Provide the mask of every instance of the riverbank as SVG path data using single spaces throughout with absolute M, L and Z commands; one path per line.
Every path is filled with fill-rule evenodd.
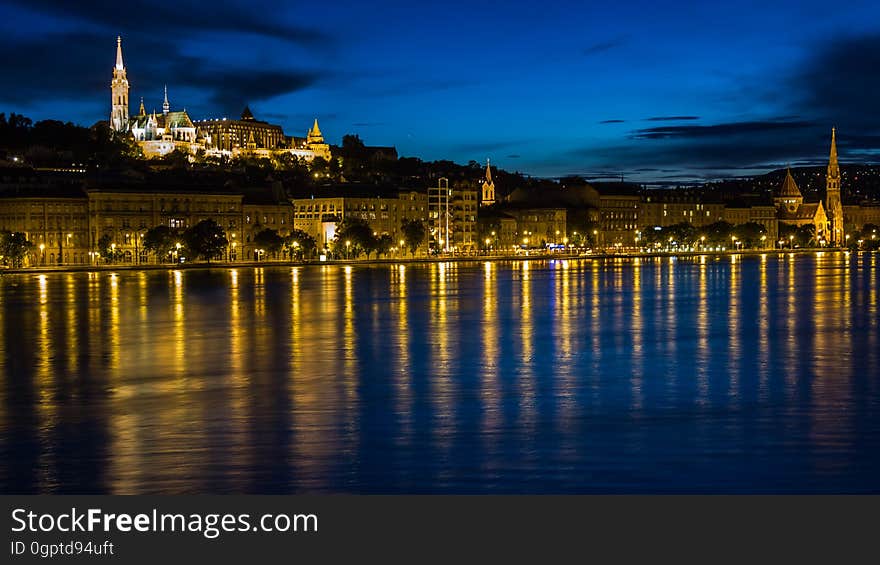
M 627 252 L 579 254 L 563 253 L 506 254 L 502 255 L 471 255 L 365 259 L 318 261 L 266 261 L 204 262 L 192 263 L 77 265 L 27 267 L 15 269 L 10 268 L 0 269 L 0 274 L 15 274 L 67 272 L 136 271 L 161 270 L 222 269 L 268 267 L 283 267 L 333 265 L 419 264 L 426 263 L 526 261 L 555 260 L 581 260 L 642 259 L 663 257 L 688 258 L 704 256 L 713 257 L 808 254 L 835 252 L 848 252 L 842 248 L 828 248 L 824 249 L 804 249 L 674 252 Z

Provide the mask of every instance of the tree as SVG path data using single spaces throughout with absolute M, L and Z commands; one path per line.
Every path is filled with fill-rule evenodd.
M 281 250 L 284 243 L 284 238 L 281 237 L 276 230 L 270 228 L 266 228 L 258 232 L 254 237 L 254 244 L 268 253 L 275 255 Z
M 733 234 L 734 226 L 728 222 L 718 221 L 703 227 L 700 231 L 700 236 L 706 238 L 706 243 L 712 245 L 724 245 L 731 241 L 731 235 Z
M 779 223 L 779 236 L 782 241 L 784 246 L 797 247 L 809 247 L 813 245 L 815 234 L 815 228 L 812 224 L 808 225 L 804 225 L 799 227 L 788 224 Z
M 160 225 L 150 229 L 145 233 L 142 244 L 144 249 L 155 254 L 157 260 L 161 262 L 167 259 L 171 252 L 175 247 L 175 243 L 180 242 L 180 236 L 178 232 L 164 225 Z
M 377 238 L 373 235 L 373 231 L 365 220 L 358 218 L 348 218 L 338 225 L 334 245 L 334 249 L 337 255 L 343 255 L 347 258 L 355 257 L 359 257 L 361 253 L 365 253 L 368 257 L 375 250 L 377 242 Z
M 418 247 L 422 245 L 427 235 L 427 231 L 422 221 L 417 219 L 403 219 L 401 228 L 404 240 L 411 254 L 414 254 Z
M 748 222 L 748 223 L 737 225 L 733 230 L 733 234 L 738 240 L 742 241 L 744 247 L 749 248 L 760 247 L 762 242 L 761 238 L 766 236 L 766 228 L 762 225 L 756 222 Z
M 295 229 L 284 239 L 284 246 L 286 247 L 291 259 L 302 260 L 303 258 L 312 256 L 317 246 L 315 239 L 309 234 L 301 230 Z
M 18 232 L 0 231 L 0 258 L 4 265 L 9 265 L 16 269 L 22 266 L 24 257 L 35 247 L 33 243 L 28 241 L 24 233 Z
M 387 255 L 388 253 L 394 245 L 394 240 L 390 234 L 384 233 L 379 236 L 376 240 L 376 248 L 377 257 L 380 255 Z
M 194 259 L 203 258 L 210 262 L 211 259 L 216 257 L 221 254 L 228 244 L 225 232 L 221 226 L 211 219 L 205 219 L 184 231 L 183 238 L 187 252 L 192 255 Z
M 117 249 L 116 245 L 112 241 L 112 237 L 108 234 L 104 234 L 98 240 L 97 245 L 99 253 L 104 260 L 109 263 L 113 263 L 121 259 L 123 254 L 121 249 Z

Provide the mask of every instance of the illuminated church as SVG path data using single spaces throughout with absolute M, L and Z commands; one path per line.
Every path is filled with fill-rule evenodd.
M 192 155 L 200 151 L 210 154 L 233 156 L 247 154 L 258 157 L 270 157 L 288 154 L 309 161 L 318 156 L 329 161 L 331 157 L 329 145 L 325 143 L 316 118 L 305 139 L 285 136 L 280 126 L 255 119 L 249 108 L 245 108 L 239 120 L 209 119 L 194 123 L 185 110 L 172 111 L 166 85 L 161 114 L 155 111 L 147 112 L 142 97 L 137 115 L 129 115 L 129 86 L 121 48 L 121 37 L 117 37 L 116 62 L 111 83 L 111 102 L 110 125 L 113 130 L 123 133 L 130 133 L 148 158 L 166 155 L 177 149 Z
M 774 195 L 774 203 L 777 209 L 777 218 L 779 222 L 797 227 L 812 225 L 818 240 L 826 236 L 827 216 L 822 201 L 805 203 L 803 196 L 789 169 L 780 188 Z

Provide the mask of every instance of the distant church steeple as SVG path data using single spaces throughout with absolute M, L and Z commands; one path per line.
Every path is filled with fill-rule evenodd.
M 836 142 L 836 128 L 832 128 L 832 135 L 829 159 L 826 177 L 826 211 L 828 215 L 830 242 L 834 245 L 841 246 L 845 244 L 843 209 L 841 198 L 841 181 Z
M 487 164 L 485 178 L 482 184 L 482 191 L 481 206 L 489 206 L 495 204 L 495 186 L 492 177 L 490 163 L 489 159 L 487 159 Z
M 121 44 L 121 36 L 117 36 L 116 62 L 111 83 L 111 103 L 110 126 L 114 131 L 121 132 L 127 132 L 129 127 L 129 109 L 128 105 L 129 87 L 123 60 Z
M 165 115 L 167 115 L 170 111 L 170 104 L 168 98 L 167 85 L 165 85 L 164 90 L 163 113 Z

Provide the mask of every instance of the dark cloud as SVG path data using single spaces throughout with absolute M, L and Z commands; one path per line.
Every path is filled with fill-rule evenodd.
M 696 120 L 700 119 L 699 116 L 659 116 L 657 117 L 653 117 L 645 118 L 644 121 L 651 121 L 655 122 L 660 121 L 683 121 Z
M 663 177 L 673 178 L 678 174 L 683 178 L 717 178 L 734 174 L 752 174 L 764 171 L 773 163 L 798 161 L 822 163 L 828 148 L 829 137 L 821 124 L 805 121 L 768 120 L 736 122 L 708 125 L 674 125 L 635 130 L 630 136 L 628 142 L 609 147 L 576 149 L 570 155 L 582 159 L 585 167 L 595 170 L 624 170 L 636 172 L 642 177 L 658 173 L 649 169 L 660 169 L 668 174 Z
M 187 37 L 198 32 L 228 32 L 257 34 L 311 46 L 325 44 L 330 38 L 324 33 L 316 29 L 289 24 L 279 17 L 287 3 L 279 1 L 256 9 L 247 2 L 213 1 L 208 4 L 195 0 L 178 0 L 171 2 L 158 2 L 143 0 L 128 0 L 119 4 L 110 5 L 104 0 L 6 0 L 11 4 L 16 4 L 33 11 L 58 17 L 91 22 L 107 29 L 114 35 L 119 34 L 124 35 L 147 31 L 172 42 L 175 37 Z
M 506 158 L 511 159 L 520 159 L 521 157 L 521 155 L 517 154 L 509 154 L 511 155 L 507 155 Z
M 818 48 L 787 80 L 778 94 L 790 98 L 794 110 L 802 114 L 817 117 L 841 128 L 841 141 L 847 137 L 875 133 L 880 124 L 880 115 L 877 111 L 877 94 L 880 90 L 880 75 L 877 71 L 880 66 L 880 32 L 866 35 L 825 38 L 822 42 L 815 42 Z
M 745 135 L 763 135 L 769 132 L 800 130 L 814 126 L 814 124 L 804 121 L 750 121 L 726 123 L 711 125 L 663 126 L 636 130 L 629 136 L 634 139 L 683 139 L 730 138 Z
M 611 50 L 620 46 L 626 42 L 625 38 L 616 38 L 614 39 L 608 40 L 595 43 L 582 50 L 582 55 L 587 56 L 592 56 Z
M 609 120 L 604 120 L 597 123 L 601 124 L 605 124 L 624 123 L 625 121 L 626 120 L 616 119 L 607 119 Z
M 150 36 L 132 34 L 123 44 L 127 74 L 131 88 L 131 105 L 134 110 L 139 99 L 143 96 L 148 110 L 159 106 L 162 87 L 167 83 L 173 107 L 187 107 L 194 116 L 205 116 L 220 113 L 237 113 L 246 103 L 257 102 L 310 87 L 321 79 L 317 72 L 297 69 L 241 68 L 222 66 L 212 61 L 182 54 L 172 42 L 162 40 L 164 35 Z M 0 50 L 18 54 L 6 62 L 3 79 L 17 87 L 0 90 L 0 102 L 16 105 L 40 101 L 98 99 L 109 96 L 109 83 L 115 58 L 115 38 L 101 33 L 78 32 L 18 40 L 0 37 Z M 196 99 L 184 99 L 182 92 L 198 93 Z

